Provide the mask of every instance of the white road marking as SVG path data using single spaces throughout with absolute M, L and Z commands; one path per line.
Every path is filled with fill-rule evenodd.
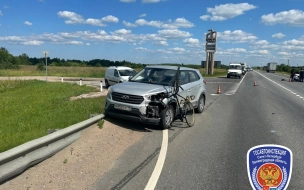
M 235 89 L 230 89 L 227 93 L 226 91 L 225 95 L 234 95 L 238 89 L 240 85 L 246 76 L 246 73 L 242 78 L 240 82 L 238 83 L 237 84 Z
M 168 145 L 168 129 L 164 130 L 163 131 L 163 137 L 162 144 L 158 159 L 152 174 L 145 188 L 145 190 L 154 190 L 155 187 L 158 181 L 158 179 L 160 175 L 165 161 Z
M 209 83 L 234 83 L 232 82 L 206 82 Z
M 272 80 L 271 80 L 262 74 L 258 72 L 255 72 L 267 79 L 281 87 L 286 90 L 295 95 L 304 100 L 302 96 L 298 95 L 296 95 L 298 94 L 289 89 L 283 86 Z

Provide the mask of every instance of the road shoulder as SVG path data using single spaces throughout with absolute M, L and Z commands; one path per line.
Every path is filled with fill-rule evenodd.
M 72 144 L 48 159 L 27 170 L 15 178 L 1 185 L 0 189 L 79 189 L 88 189 L 98 178 L 111 169 L 115 162 L 124 151 L 137 142 L 144 136 L 144 134 L 127 128 L 123 128 L 116 125 L 109 121 L 105 121 L 102 130 L 96 124 L 84 130 L 80 138 Z

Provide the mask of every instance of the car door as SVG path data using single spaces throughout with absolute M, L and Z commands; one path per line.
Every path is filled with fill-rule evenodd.
M 109 69 L 109 72 L 107 73 L 107 77 L 106 75 L 109 85 L 111 86 L 117 83 L 114 82 L 114 69 Z
M 189 87 L 187 92 L 189 97 L 193 97 L 191 98 L 191 102 L 193 103 L 193 106 L 196 106 L 200 95 L 200 90 L 202 83 L 200 82 L 200 78 L 196 72 L 196 71 L 189 70 L 188 72 L 189 78 Z
M 181 70 L 180 73 L 179 80 L 179 84 L 181 87 L 179 90 L 179 95 L 185 98 L 188 96 L 188 91 L 191 87 L 191 83 L 190 85 L 189 80 L 188 72 L 185 70 Z M 183 99 L 180 97 L 178 97 L 179 103 L 180 101 L 180 104 Z
M 120 81 L 120 77 L 119 73 L 117 69 L 114 70 L 113 82 L 114 84 L 112 85 L 119 83 Z

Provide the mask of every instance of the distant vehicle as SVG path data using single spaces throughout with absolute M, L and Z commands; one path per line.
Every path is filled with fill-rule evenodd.
M 128 81 L 130 77 L 134 76 L 136 73 L 137 72 L 133 69 L 129 67 L 120 66 L 116 67 L 117 66 L 111 66 L 106 69 L 105 76 L 105 81 L 106 87 L 112 86 L 118 83 L 120 83 Z
M 240 65 L 241 63 L 242 70 L 242 74 L 245 75 L 247 71 L 247 63 L 242 63 L 241 61 Z
M 271 73 L 275 73 L 277 65 L 277 63 L 273 62 L 271 62 L 267 64 L 267 72 Z
M 240 63 L 230 63 L 228 69 L 227 78 L 230 78 L 232 76 L 236 77 L 241 78 L 242 74 L 242 67 Z

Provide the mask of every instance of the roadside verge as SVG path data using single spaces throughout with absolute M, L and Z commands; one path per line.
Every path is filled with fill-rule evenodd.
M 95 123 L 104 118 L 104 114 L 101 114 L 66 128 L 57 131 L 53 133 L 48 135 L 28 142 L 7 151 L 0 153 L 0 184 L 13 177 L 21 173 L 28 168 L 38 163 L 55 154 L 75 141 L 80 137 L 80 131 L 90 126 Z

